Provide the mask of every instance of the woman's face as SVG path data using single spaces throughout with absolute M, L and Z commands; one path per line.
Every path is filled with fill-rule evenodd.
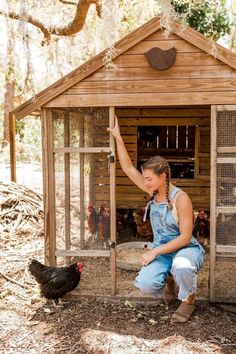
M 146 169 L 142 171 L 142 175 L 144 178 L 144 182 L 146 187 L 149 189 L 150 193 L 152 193 L 157 190 L 159 190 L 163 185 L 164 187 L 166 179 L 166 175 L 167 174 L 163 173 L 160 175 L 156 175 L 152 170 Z

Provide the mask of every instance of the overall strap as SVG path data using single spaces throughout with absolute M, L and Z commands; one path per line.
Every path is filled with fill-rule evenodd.
M 176 189 L 173 194 L 174 194 L 172 198 L 171 199 L 172 210 L 171 211 L 174 218 L 177 224 L 178 224 L 179 219 L 178 218 L 178 212 L 176 206 L 176 201 L 178 196 L 182 194 L 187 194 L 184 191 L 179 188 L 176 187 Z

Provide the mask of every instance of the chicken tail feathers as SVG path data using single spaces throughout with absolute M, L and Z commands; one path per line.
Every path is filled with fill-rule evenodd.
M 45 270 L 47 267 L 35 259 L 33 259 L 29 265 L 29 267 L 28 268 L 32 276 L 34 276 L 35 280 L 40 284 L 43 284 L 46 280 L 47 282 L 47 277 L 45 273 Z

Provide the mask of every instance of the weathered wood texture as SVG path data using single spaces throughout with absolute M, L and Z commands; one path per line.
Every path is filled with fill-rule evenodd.
M 102 67 L 73 86 L 66 90 L 60 95 L 46 104 L 46 106 L 51 107 L 59 106 L 63 107 L 84 106 L 136 106 L 138 101 L 140 106 L 161 105 L 218 104 L 230 104 L 235 102 L 236 94 L 236 71 L 230 66 L 208 54 L 197 46 L 190 43 L 176 35 L 172 35 L 168 38 L 164 38 L 160 29 L 153 34 L 133 46 L 117 57 L 114 61 L 118 69 L 114 71 L 110 71 Z M 166 70 L 156 70 L 150 66 L 146 57 L 145 53 L 155 47 L 165 50 L 175 47 L 177 51 L 176 60 L 172 67 Z
M 200 127 L 200 131 L 198 141 L 196 141 L 195 154 L 195 163 L 198 167 L 197 177 L 193 179 L 173 179 L 173 183 L 187 192 L 191 198 L 195 209 L 204 208 L 209 210 L 210 202 L 210 182 L 209 178 L 210 174 L 210 136 L 209 132 L 210 118 L 210 108 L 204 107 L 182 107 L 181 109 L 167 107 L 162 109 L 152 108 L 145 108 L 141 109 L 135 108 L 124 109 L 116 108 L 116 114 L 118 117 L 122 136 L 133 163 L 137 167 L 137 155 L 138 151 L 137 130 L 137 126 L 159 126 L 194 125 Z M 137 208 L 145 206 L 149 197 L 135 186 L 123 172 L 117 160 L 116 175 L 116 202 L 118 208 Z M 107 183 L 104 178 L 98 177 L 97 183 Z M 95 193 L 99 196 L 99 188 Z

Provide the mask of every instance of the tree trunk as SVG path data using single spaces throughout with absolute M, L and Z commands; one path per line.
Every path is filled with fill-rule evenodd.
M 6 89 L 4 96 L 4 139 L 8 141 L 9 143 L 9 111 L 10 113 L 13 109 L 14 90 L 15 82 L 12 80 L 7 82 L 5 87 Z

